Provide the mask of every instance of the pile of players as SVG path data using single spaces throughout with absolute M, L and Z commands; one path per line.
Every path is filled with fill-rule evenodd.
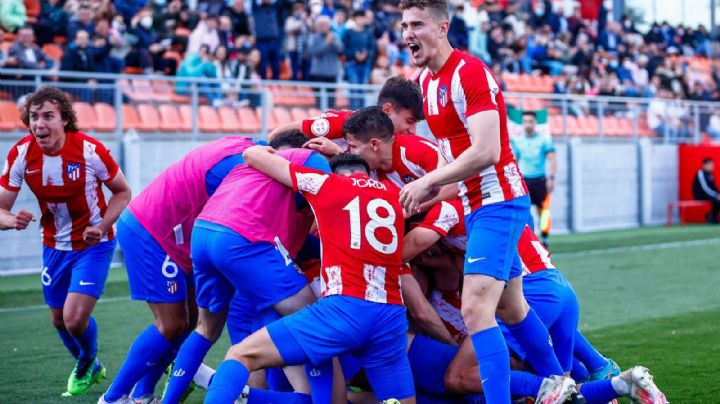
M 207 389 L 205 403 L 280 403 L 413 402 L 442 403 L 469 402 L 508 403 L 512 398 L 546 404 L 569 402 L 607 403 L 624 396 L 644 404 L 667 402 L 645 367 L 637 366 L 621 372 L 613 361 L 601 356 L 577 329 L 579 312 L 576 295 L 528 224 L 530 198 L 510 148 L 503 96 L 495 79 L 483 62 L 452 49 L 447 41 L 447 4 L 441 0 L 403 0 L 403 34 L 416 65 L 424 68 L 417 82 L 393 77 L 382 89 L 376 106 L 355 111 L 329 111 L 314 119 L 286 124 L 270 134 L 270 146 L 256 145 L 242 137 L 226 137 L 196 149 L 162 173 L 123 209 L 128 195 L 97 204 L 99 235 L 86 229 L 73 253 L 94 250 L 85 246 L 113 240 L 107 225 L 117 220 L 117 238 L 123 250 L 133 299 L 147 301 L 155 319 L 133 342 L 109 389 L 100 396 L 98 403 L 179 403 L 197 385 Z M 84 328 L 60 336 L 79 362 L 69 380 L 67 396 L 84 393 L 105 374 L 87 334 L 94 324 L 86 309 Z M 30 97 L 30 135 L 11 151 L 11 169 L 3 171 L 3 192 L 17 192 L 19 181 L 33 174 L 27 150 L 38 145 L 44 154 L 50 149 L 43 134 L 43 113 Z M 84 139 L 85 160 L 96 164 L 96 179 L 85 172 L 87 182 L 111 184 L 122 176 L 102 146 Z M 232 345 L 216 372 L 201 363 L 227 323 Z M 9 214 L 12 203 L 2 200 L 3 228 L 24 228 L 32 218 L 27 213 Z M 413 135 L 416 123 L 425 118 L 438 143 Z M 168 382 L 161 398 L 155 395 L 156 384 L 169 367 Z M 73 271 L 70 294 L 97 299 L 102 290 L 88 295 L 73 289 L 77 280 Z M 64 179 L 71 182 L 78 166 L 68 165 Z M 41 203 L 44 215 L 58 215 L 58 210 Z M 65 133 L 72 140 L 86 134 Z

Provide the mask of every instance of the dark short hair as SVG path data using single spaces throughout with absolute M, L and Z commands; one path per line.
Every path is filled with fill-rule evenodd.
M 22 110 L 21 119 L 23 123 L 26 127 L 30 128 L 30 108 L 34 106 L 38 107 L 42 106 L 45 102 L 50 102 L 57 106 L 63 120 L 67 122 L 64 128 L 65 132 L 74 132 L 79 130 L 77 124 L 77 117 L 73 109 L 71 99 L 62 91 L 53 87 L 44 86 L 28 96 Z
M 283 147 L 297 148 L 301 148 L 310 138 L 303 134 L 300 130 L 294 129 L 283 131 L 276 135 L 272 141 L 270 141 L 268 145 L 276 149 Z
M 448 6 L 447 0 L 401 0 L 399 4 L 400 10 L 402 11 L 413 8 L 418 8 L 422 10 L 428 9 L 433 15 L 439 19 L 449 19 L 449 15 Z
M 366 11 L 363 9 L 357 9 L 352 12 L 352 18 L 363 16 L 366 16 Z
M 525 116 L 532 116 L 532 117 L 537 119 L 537 116 L 535 111 L 529 110 L 523 110 L 522 114 L 523 118 Z
M 378 106 L 369 106 L 361 109 L 350 115 L 343 125 L 342 132 L 344 137 L 351 133 L 356 138 L 363 142 L 367 142 L 372 138 L 378 138 L 384 140 L 390 140 L 394 133 L 394 125 L 386 113 Z
M 371 172 L 368 164 L 361 156 L 351 153 L 345 152 L 337 155 L 333 157 L 329 160 L 329 164 L 333 172 L 337 172 L 338 170 L 346 167 L 357 166 L 362 166 L 367 174 Z
M 392 104 L 395 109 L 407 109 L 411 111 L 414 117 L 418 120 L 424 120 L 422 93 L 419 84 L 413 81 L 400 76 L 394 76 L 387 80 L 380 91 L 378 98 L 378 105 L 381 106 L 386 103 Z
M 711 163 L 713 162 L 713 158 L 709 157 L 707 157 L 703 159 L 703 165 L 708 164 L 706 163 Z

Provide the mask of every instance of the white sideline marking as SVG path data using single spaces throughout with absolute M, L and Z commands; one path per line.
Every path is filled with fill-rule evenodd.
M 44 309 L 48 309 L 48 306 L 43 304 L 44 305 L 37 305 L 16 307 L 6 308 L 0 308 L 0 313 L 8 313 L 24 311 L 31 311 Z M 131 301 L 130 296 L 117 296 L 119 297 L 101 298 L 96 304 L 111 303 L 122 301 Z
M 623 247 L 616 247 L 604 249 L 587 250 L 568 253 L 562 253 L 552 254 L 551 257 L 555 258 L 578 257 L 629 252 L 634 252 L 658 250 L 664 250 L 674 248 L 720 244 L 720 237 L 700 240 L 682 241 Z M 7 313 L 23 311 L 31 311 L 45 309 L 49 307 L 45 305 L 28 306 L 5 308 L 0 308 L 0 313 Z M 122 301 L 131 301 L 130 296 L 118 296 L 120 297 L 102 298 L 98 301 L 98 304 L 107 303 L 112 303 Z
M 640 245 L 636 246 L 620 247 L 615 247 L 603 249 L 586 250 L 574 252 L 550 254 L 554 258 L 581 257 L 592 255 L 598 255 L 631 252 L 635 252 L 670 249 L 674 248 L 720 244 L 720 238 L 710 238 L 710 239 L 683 241 Z

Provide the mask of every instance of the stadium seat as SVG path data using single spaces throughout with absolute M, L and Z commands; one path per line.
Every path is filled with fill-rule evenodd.
M 49 58 L 54 60 L 59 63 L 62 58 L 63 54 L 63 48 L 55 44 L 48 43 L 42 46 L 42 50 Z
M 281 107 L 276 107 L 271 111 L 274 115 L 276 127 L 282 124 L 284 124 L 292 121 L 292 117 L 290 113 L 287 108 Z
M 153 89 L 150 80 L 146 79 L 133 79 L 131 83 L 133 91 L 131 99 L 136 102 L 146 102 L 153 101 L 154 99 Z
M 135 107 L 129 104 L 122 104 L 122 130 L 135 129 L 140 129 L 141 125 L 139 115 Z
M 159 103 L 165 103 L 172 102 L 174 91 L 171 83 L 167 81 L 161 80 L 150 80 L 150 85 L 152 92 L 152 99 Z
M 314 92 L 312 87 L 298 86 L 296 90 L 298 93 L 296 98 L 295 96 L 295 102 L 291 105 L 298 105 L 308 107 L 316 105 L 316 101 Z
M 181 122 L 179 126 L 182 131 L 191 132 L 192 130 L 192 123 L 193 115 L 191 105 L 180 105 L 178 109 L 179 109 L 180 118 Z M 199 126 L 199 121 L 198 124 Z
M 617 119 L 618 125 L 618 135 L 621 136 L 632 136 L 633 134 L 633 120 L 629 118 L 619 118 Z
M 238 113 L 231 107 L 227 106 L 223 106 L 218 109 L 218 113 L 222 132 L 234 134 L 239 132 L 240 124 Z
M 37 21 L 37 17 L 41 14 L 42 5 L 40 0 L 24 0 L 24 6 L 25 4 L 27 18 L 26 23 L 29 24 L 35 24 Z
M 175 105 L 167 104 L 161 104 L 157 108 L 159 116 L 159 129 L 164 132 L 176 132 L 180 131 L 180 127 L 183 120 Z
M 207 105 L 200 105 L 198 112 L 198 125 L 201 132 L 217 133 L 221 131 L 221 126 L 220 119 L 217 112 L 214 107 Z
M 11 101 L 0 101 L 0 131 L 12 131 L 18 128 L 22 128 L 20 121 L 20 113 L 15 103 Z
M 267 119 L 266 128 L 269 132 L 270 131 L 274 130 L 278 125 L 275 115 L 272 111 L 273 110 L 269 110 L 267 113 Z M 258 107 L 256 110 L 256 115 L 259 123 L 262 125 L 263 116 L 262 107 Z
M 548 123 L 550 130 L 551 136 L 564 136 L 563 123 L 563 117 L 559 115 L 549 115 L 548 119 Z
M 116 125 L 116 115 L 115 110 L 113 106 L 105 103 L 98 102 L 93 105 L 95 111 L 96 119 L 95 130 L 101 132 L 111 132 L 115 131 Z
M 261 130 L 261 126 L 260 121 L 254 110 L 249 107 L 243 107 L 238 110 L 238 115 L 240 123 L 239 127 L 239 131 L 245 133 L 256 133 Z
M 322 114 L 322 112 L 320 109 L 313 107 L 308 109 L 308 118 L 312 117 L 316 117 Z
M 338 88 L 336 91 L 336 95 L 335 106 L 336 109 L 344 109 L 348 108 L 349 104 L 349 101 L 346 95 L 346 90 Z
M 298 121 L 306 119 L 309 115 L 308 110 L 298 107 L 294 107 L 290 110 L 292 122 L 293 121 Z
M 95 111 L 93 107 L 89 104 L 85 102 L 74 102 L 73 107 L 78 119 L 78 126 L 81 131 L 87 131 L 94 130 L 96 126 L 97 119 Z
M 602 125 L 603 131 L 604 136 L 614 137 L 615 136 L 619 136 L 620 132 L 620 128 L 619 124 L 618 119 L 612 116 L 604 116 L 600 121 Z
M 567 131 L 568 135 L 572 136 L 576 136 L 581 134 L 581 129 L 577 117 L 571 115 L 567 115 L 566 117 L 567 127 Z
M 157 109 L 153 105 L 149 104 L 139 104 L 137 107 L 139 118 L 139 123 L 138 128 L 142 131 L 153 132 L 157 131 L 160 127 L 160 118 Z

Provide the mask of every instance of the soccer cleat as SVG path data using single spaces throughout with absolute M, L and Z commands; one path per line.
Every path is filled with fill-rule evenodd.
M 132 404 L 161 404 L 161 400 L 159 397 L 152 395 L 142 397 L 138 398 L 132 398 L 131 401 Z
M 640 366 L 636 366 L 621 373 L 618 377 L 628 385 L 629 391 L 628 395 L 633 403 L 646 404 L 667 404 L 668 402 L 664 394 L 658 388 L 653 381 L 653 377 L 647 368 Z
M 97 358 L 93 360 L 92 371 L 86 370 L 82 376 L 78 378 L 78 362 L 72 372 L 68 380 L 68 390 L 60 395 L 63 397 L 67 397 L 79 395 L 85 393 L 94 384 L 105 378 L 107 373 L 106 369 L 102 363 Z
M 112 402 L 109 402 L 105 400 L 105 396 L 103 393 L 98 400 L 97 404 L 135 404 L 135 401 L 131 399 L 126 396 L 121 397 L 120 399 Z
M 552 376 L 552 377 L 544 379 L 534 404 L 559 404 L 563 403 L 571 397 L 575 393 L 577 393 L 577 388 L 575 382 L 572 378 L 559 376 Z
M 620 375 L 621 370 L 618 364 L 611 359 L 607 358 L 607 364 L 602 368 L 594 372 L 590 373 L 589 380 L 593 381 L 610 379 L 611 378 Z
M 396 399 L 392 398 L 390 399 L 385 400 L 381 403 L 386 404 L 400 404 L 400 401 Z

